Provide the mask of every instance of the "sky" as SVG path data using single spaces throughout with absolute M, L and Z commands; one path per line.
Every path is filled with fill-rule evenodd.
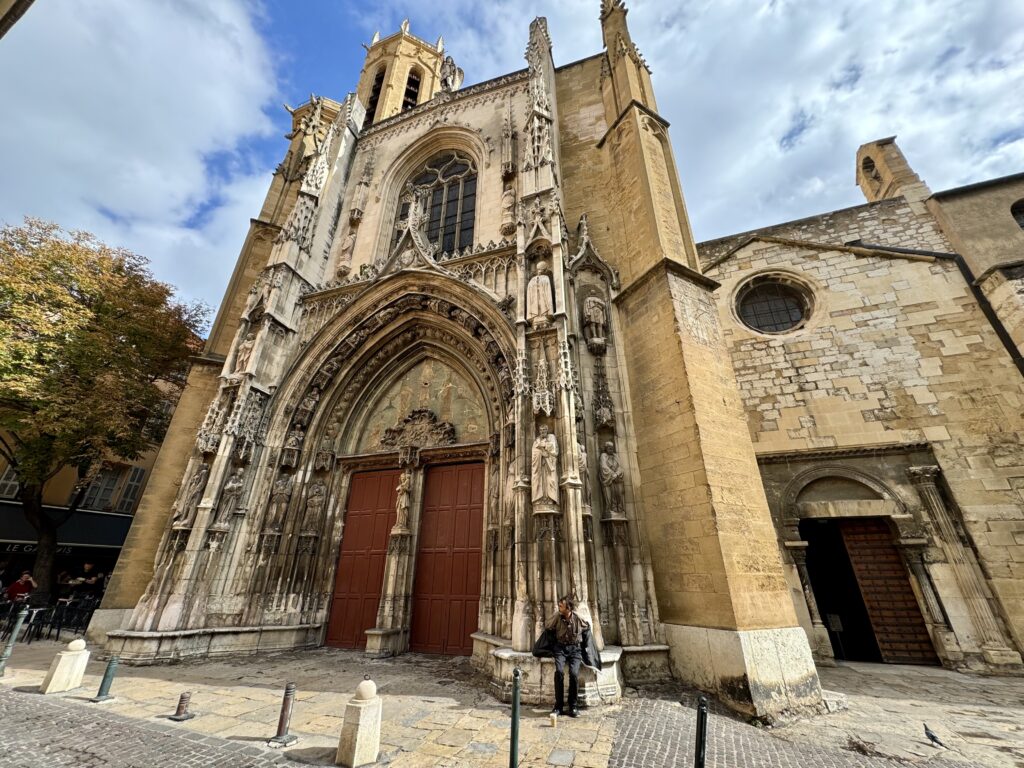
M 252 218 L 258 214 L 274 169 L 286 150 L 289 120 L 282 103 L 297 105 L 315 93 L 340 100 L 356 86 L 364 51 L 375 30 L 387 36 L 409 17 L 412 33 L 431 41 L 443 34 L 447 49 L 466 72 L 466 86 L 522 68 L 530 18 L 547 16 L 556 66 L 600 52 L 599 0 L 451 0 L 432 4 L 398 0 L 50 0 L 35 4 L 0 42 L 0 223 L 19 224 L 25 215 L 50 219 L 69 229 L 89 229 L 109 244 L 127 247 L 149 258 L 157 277 L 177 287 L 180 297 L 218 306 Z M 894 134 L 913 168 L 936 191 L 1024 170 L 1024 2 L 1006 0 L 628 0 L 630 32 L 651 67 L 659 111 L 671 124 L 670 133 L 695 236 L 705 240 L 865 202 L 854 182 L 854 156 L 859 144 Z

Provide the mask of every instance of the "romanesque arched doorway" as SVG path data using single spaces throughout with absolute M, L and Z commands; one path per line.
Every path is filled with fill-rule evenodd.
M 938 658 L 912 582 L 912 575 L 897 542 L 900 538 L 892 517 L 901 511 L 891 492 L 875 479 L 851 473 L 831 473 L 823 469 L 798 478 L 791 508 L 795 513 L 801 548 L 791 548 L 798 561 L 809 602 L 829 639 L 834 658 L 855 661 L 922 664 L 938 664 Z

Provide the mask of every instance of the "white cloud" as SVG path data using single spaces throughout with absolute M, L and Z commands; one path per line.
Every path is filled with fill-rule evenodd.
M 271 177 L 245 142 L 267 135 L 272 126 L 263 109 L 276 94 L 276 80 L 268 47 L 256 28 L 253 7 L 241 0 L 75 0 L 73 10 L 68 2 L 37 3 L 0 43 L 0 103 L 5 104 L 0 129 L 0 220 L 17 225 L 25 214 L 51 219 L 69 228 L 87 228 L 112 245 L 124 245 L 150 258 L 157 277 L 178 286 L 183 297 L 218 305 L 251 218 L 257 215 Z
M 357 82 L 358 70 L 335 72 L 338 48 L 357 50 L 356 36 L 367 42 L 375 27 L 387 34 L 409 15 L 414 33 L 432 40 L 440 33 L 472 83 L 522 68 L 530 18 L 547 15 L 557 65 L 601 51 L 598 0 L 450 0 L 429 7 L 411 0 L 323 1 L 311 7 L 279 2 L 275 12 L 294 25 L 278 39 L 253 0 L 73 0 L 36 4 L 0 43 L 0 220 L 17 224 L 26 213 L 92 231 L 108 242 L 132 248 L 150 258 L 159 277 L 178 286 L 183 296 L 218 305 L 252 216 L 256 216 L 284 146 L 265 109 L 278 109 L 280 81 L 291 83 L 300 95 L 313 58 L 339 89 L 323 94 L 340 99 Z M 669 122 L 695 234 L 706 239 L 863 202 L 854 182 L 854 153 L 860 143 L 895 134 L 914 168 L 936 190 L 1024 170 L 1024 5 L 1016 0 L 905 0 L 896 3 L 828 0 L 630 0 L 629 23 L 634 38 L 652 66 L 659 108 Z M 318 26 L 298 22 L 302 14 L 318 17 Z
M 851 0 L 700 0 L 628 0 L 630 32 L 651 65 L 660 112 L 668 119 L 693 226 L 701 240 L 865 202 L 854 184 L 854 156 L 859 144 L 895 134 L 913 167 L 935 191 L 1024 170 L 1024 4 L 1013 0 L 904 0 L 900 2 L 855 2 Z M 473 83 L 522 67 L 528 22 L 534 15 L 547 15 L 556 64 L 564 64 L 601 50 L 597 0 L 503 0 L 483 4 L 470 0 L 450 0 L 421 15 L 421 4 L 408 0 L 379 3 L 371 21 L 364 11 L 358 18 L 369 34 L 376 25 L 386 33 L 409 15 L 414 33 L 444 34 L 449 48 Z

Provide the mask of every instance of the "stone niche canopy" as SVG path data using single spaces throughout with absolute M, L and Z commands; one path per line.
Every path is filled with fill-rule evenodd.
M 427 447 L 457 443 L 481 442 L 487 439 L 487 415 L 477 386 L 445 362 L 430 357 L 418 362 L 396 380 L 373 402 L 357 443 L 358 453 L 389 451 L 408 445 Z

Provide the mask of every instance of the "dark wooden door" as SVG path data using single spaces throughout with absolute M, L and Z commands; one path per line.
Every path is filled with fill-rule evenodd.
M 382 588 L 389 532 L 395 521 L 397 493 L 400 471 L 395 470 L 359 473 L 352 475 L 326 639 L 326 645 L 347 648 L 365 648 L 365 631 L 374 627 Z
M 410 650 L 423 653 L 451 655 L 470 655 L 473 645 L 470 635 L 477 630 L 481 578 L 484 468 L 482 463 L 430 467 L 426 474 L 414 583 Z
M 875 636 L 883 661 L 891 663 L 924 664 L 938 664 L 939 662 L 925 624 L 904 563 L 893 541 L 893 534 L 888 522 L 880 518 L 840 519 L 839 525 L 848 554 Z

